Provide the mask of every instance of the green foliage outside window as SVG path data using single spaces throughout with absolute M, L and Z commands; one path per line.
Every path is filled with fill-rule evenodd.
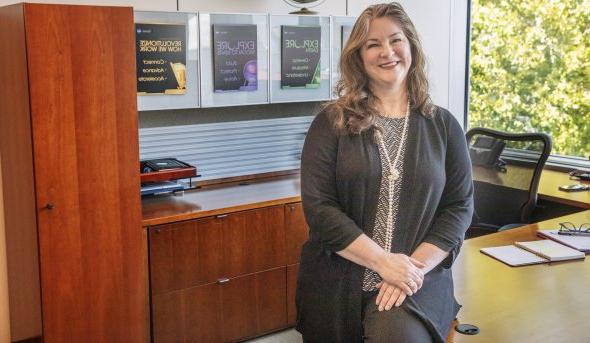
M 552 136 L 554 145 L 552 154 L 590 157 L 590 0 L 472 0 L 472 33 L 470 67 L 470 94 L 469 127 L 479 126 L 512 132 L 545 132 Z

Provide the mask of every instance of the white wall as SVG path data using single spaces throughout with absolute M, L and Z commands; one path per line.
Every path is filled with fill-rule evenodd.
M 427 58 L 427 65 L 432 98 L 435 103 L 450 110 L 463 126 L 464 112 L 463 108 L 465 69 L 466 12 L 467 0 L 399 0 L 414 23 L 419 33 Z M 382 0 L 349 1 L 349 14 L 357 17 L 368 5 L 385 2 Z
M 282 0 L 222 0 L 218 1 L 210 0 L 179 0 L 179 10 L 192 12 L 197 11 L 206 12 L 255 13 L 287 14 L 290 12 L 297 10 L 297 8 L 292 7 Z M 346 0 L 327 0 L 321 4 L 309 9 L 315 11 L 320 15 L 346 15 Z
M 467 89 L 466 81 L 467 43 L 467 23 L 468 19 L 467 14 L 468 0 L 450 0 L 450 15 L 449 60 L 449 99 L 448 108 L 458 119 L 463 126 L 466 114 L 465 111 L 466 106 L 465 102 Z

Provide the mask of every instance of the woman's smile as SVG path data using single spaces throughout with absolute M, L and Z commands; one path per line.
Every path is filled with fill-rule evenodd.
M 379 65 L 379 67 L 380 67 L 387 70 L 391 70 L 395 68 L 395 67 L 399 65 L 399 60 L 397 61 L 390 61 Z

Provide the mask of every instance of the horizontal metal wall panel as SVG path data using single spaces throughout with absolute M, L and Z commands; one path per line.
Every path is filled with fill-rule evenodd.
M 295 169 L 300 168 L 300 157 L 306 133 L 314 117 L 310 116 L 282 118 L 219 123 L 163 127 L 155 128 L 142 128 L 139 132 L 140 156 L 142 160 L 158 158 L 173 157 L 196 166 L 200 177 L 196 180 L 205 180 Z

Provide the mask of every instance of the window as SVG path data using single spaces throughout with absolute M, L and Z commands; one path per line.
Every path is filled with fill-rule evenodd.
M 587 159 L 590 155 L 590 0 L 471 0 L 470 82 L 468 127 L 484 127 L 513 132 L 544 132 L 552 136 L 553 142 L 552 154 Z

